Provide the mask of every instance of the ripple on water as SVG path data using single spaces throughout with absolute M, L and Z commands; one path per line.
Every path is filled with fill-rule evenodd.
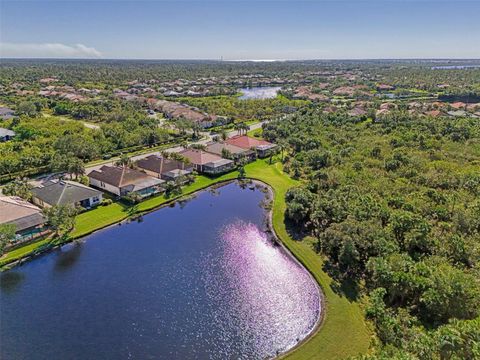
M 216 349 L 215 358 L 238 357 L 240 348 L 241 358 L 260 358 L 271 357 L 292 347 L 312 330 L 319 316 L 320 300 L 317 286 L 309 274 L 277 245 L 271 242 L 254 224 L 238 221 L 224 227 L 220 233 L 222 257 L 206 257 L 203 265 L 205 269 L 203 280 L 207 294 L 213 307 L 213 322 L 218 330 L 218 343 L 212 344 Z

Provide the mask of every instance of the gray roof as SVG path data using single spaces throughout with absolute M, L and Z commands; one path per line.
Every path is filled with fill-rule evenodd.
M 14 112 L 12 109 L 4 107 L 0 107 L 0 118 L 3 118 L 1 119 L 6 120 L 14 117 Z
M 15 136 L 15 132 L 11 130 L 4 128 L 0 128 L 0 137 L 11 136 L 9 137 Z
M 16 225 L 15 231 L 17 233 L 22 231 L 28 229 L 41 225 L 45 223 L 45 219 L 43 215 L 41 213 L 37 213 L 21 218 L 20 218 L 14 221 L 10 222 Z
M 222 159 L 214 161 L 205 164 L 206 167 L 212 167 L 214 168 L 231 164 L 233 164 L 233 161 L 228 159 Z
M 50 205 L 61 205 L 72 204 L 103 194 L 99 191 L 81 184 L 72 181 L 58 180 L 52 180 L 46 182 L 41 186 L 32 189 L 33 196 Z
M 222 156 L 222 150 L 225 149 L 229 151 L 230 153 L 234 155 L 239 154 L 244 154 L 252 151 L 249 149 L 245 149 L 234 145 L 221 142 L 213 142 L 206 145 L 206 151 L 212 153 Z

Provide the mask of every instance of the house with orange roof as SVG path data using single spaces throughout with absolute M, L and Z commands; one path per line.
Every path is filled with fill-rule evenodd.
M 245 135 L 237 135 L 226 140 L 225 143 L 232 145 L 245 149 L 253 149 L 256 151 L 258 158 L 264 158 L 269 156 L 275 151 L 277 147 L 276 145 L 264 140 L 255 139 Z
M 455 102 L 451 104 L 450 103 L 450 107 L 457 110 L 465 109 L 466 108 L 466 104 L 463 102 Z
M 444 114 L 439 110 L 432 110 L 430 111 L 425 112 L 425 114 L 426 116 L 435 117 L 435 118 L 440 116 Z

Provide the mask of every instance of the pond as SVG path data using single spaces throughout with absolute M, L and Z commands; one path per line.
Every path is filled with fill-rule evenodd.
M 275 98 L 280 90 L 282 88 L 280 87 L 253 87 L 249 88 L 242 88 L 238 90 L 243 94 L 238 98 L 243 100 L 256 99 L 266 99 Z
M 261 204 L 266 202 L 265 191 L 241 187 L 234 182 L 215 190 L 203 191 L 193 199 L 147 214 L 137 221 L 114 226 L 90 235 L 78 244 L 69 244 L 1 275 L 0 300 L 1 317 L 0 328 L 1 349 L 0 359 L 263 359 L 288 350 L 310 333 L 319 319 L 321 308 L 319 290 L 310 274 L 269 238 L 266 228 L 266 213 Z

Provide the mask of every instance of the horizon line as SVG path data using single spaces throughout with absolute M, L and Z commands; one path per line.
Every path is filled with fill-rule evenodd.
M 480 61 L 480 57 L 476 58 L 424 57 L 419 57 L 391 58 L 387 57 L 367 58 L 316 58 L 294 59 L 230 59 L 208 58 L 97 58 L 93 57 L 89 58 L 83 58 L 45 57 L 0 57 L 0 61 L 5 60 L 85 60 L 89 61 L 93 60 L 98 61 L 173 61 L 204 61 L 227 62 L 288 62 L 311 61 L 373 61 L 377 60 L 390 61 L 410 61 L 414 60 L 433 61 Z

